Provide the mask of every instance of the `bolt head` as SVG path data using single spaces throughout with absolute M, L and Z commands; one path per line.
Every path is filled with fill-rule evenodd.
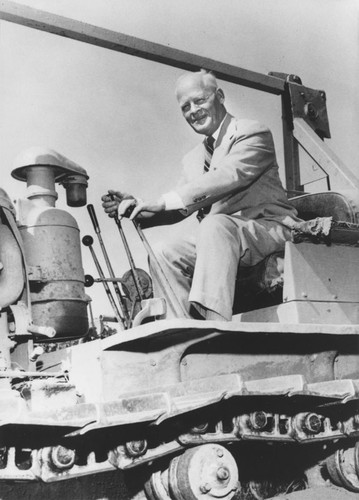
M 317 119 L 319 115 L 317 110 L 314 105 L 310 102 L 308 102 L 305 106 L 305 113 L 310 119 L 315 120 Z
M 208 493 L 211 489 L 211 485 L 210 487 L 209 483 L 205 483 L 201 485 L 200 484 L 199 490 L 200 488 L 201 493 L 204 494 Z
M 267 425 L 268 421 L 267 414 L 263 411 L 257 411 L 250 414 L 250 425 L 253 429 L 254 430 L 258 430 L 256 431 L 263 430 Z
M 133 440 L 135 441 L 130 441 L 125 444 L 126 450 L 131 457 L 137 457 L 143 455 L 147 450 L 147 441 L 145 440 Z
M 50 457 L 51 464 L 58 470 L 63 470 L 71 468 L 74 465 L 75 461 L 76 454 L 74 450 L 66 448 L 60 445 L 51 448 Z
M 322 423 L 320 418 L 317 414 L 313 413 L 309 413 L 306 417 L 304 422 L 304 426 L 307 431 L 313 434 L 316 434 L 320 432 Z
M 229 475 L 229 470 L 225 467 L 221 466 L 223 467 L 219 467 L 217 471 L 217 478 L 221 481 L 227 480 L 228 479 L 230 474 Z

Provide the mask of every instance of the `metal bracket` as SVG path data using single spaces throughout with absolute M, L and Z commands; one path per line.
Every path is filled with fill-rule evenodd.
M 290 110 L 291 124 L 291 129 L 293 129 L 293 122 L 294 118 L 303 118 L 321 138 L 330 138 L 329 123 L 326 105 L 326 95 L 324 91 L 310 88 L 303 86 L 300 77 L 296 75 L 276 72 L 270 72 L 269 75 L 281 79 L 285 81 L 285 87 L 284 98 L 286 94 L 286 106 L 287 115 Z
M 320 138 L 330 138 L 329 124 L 326 105 L 326 95 L 324 91 L 311 89 L 295 83 L 287 83 L 289 92 L 292 116 L 293 118 L 303 118 L 317 134 Z
M 298 143 L 294 136 L 295 120 L 299 118 L 303 119 L 308 125 L 321 139 L 330 137 L 329 125 L 326 107 L 326 99 L 325 92 L 320 90 L 316 90 L 303 86 L 300 78 L 296 75 L 272 72 L 269 75 L 284 81 L 284 92 L 282 95 L 282 110 L 283 130 L 284 154 L 286 177 L 286 187 L 287 191 L 290 196 L 295 196 L 303 193 L 304 189 L 301 181 L 299 151 Z

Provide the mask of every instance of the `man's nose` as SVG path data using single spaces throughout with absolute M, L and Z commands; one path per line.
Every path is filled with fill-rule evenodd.
M 195 103 L 196 102 L 191 102 L 190 105 L 190 113 L 194 113 L 198 111 L 200 109 L 200 105 Z

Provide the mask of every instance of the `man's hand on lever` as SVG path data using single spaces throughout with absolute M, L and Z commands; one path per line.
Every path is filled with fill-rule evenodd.
M 109 216 L 113 218 L 118 215 L 118 209 L 119 205 L 123 200 L 134 199 L 133 196 L 126 193 L 121 192 L 112 190 L 109 190 L 106 194 L 102 196 L 102 205 L 105 211 Z
M 160 199 L 154 202 L 146 201 L 128 194 L 117 191 L 109 190 L 108 194 L 102 196 L 102 205 L 106 213 L 111 217 L 118 215 L 120 220 L 124 217 L 128 217 L 132 220 L 139 215 L 144 218 L 153 216 L 153 214 L 161 212 L 165 210 L 165 204 L 164 200 Z

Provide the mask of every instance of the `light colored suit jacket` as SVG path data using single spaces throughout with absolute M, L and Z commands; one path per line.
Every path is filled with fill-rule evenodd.
M 222 213 L 236 215 L 250 219 L 266 218 L 275 220 L 291 227 L 296 218 L 296 211 L 289 203 L 279 177 L 272 135 L 268 128 L 253 120 L 237 119 L 228 113 L 221 128 L 213 155 L 209 172 L 203 174 L 204 156 L 204 146 L 202 142 L 183 158 L 183 174 L 175 191 L 179 194 L 185 206 L 184 214 L 189 215 L 201 208 L 212 205 L 210 214 Z

